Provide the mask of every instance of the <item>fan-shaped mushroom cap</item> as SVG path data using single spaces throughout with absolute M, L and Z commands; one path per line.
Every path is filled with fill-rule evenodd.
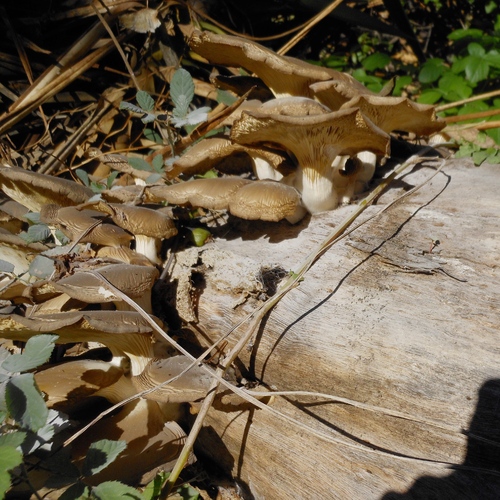
M 172 382 L 159 387 L 156 391 L 144 395 L 145 398 L 167 403 L 179 403 L 192 402 L 205 397 L 212 383 L 212 377 L 203 369 L 199 365 L 194 365 L 188 371 Z M 192 361 L 182 354 L 164 359 L 154 359 L 150 363 L 140 375 L 132 378 L 132 382 L 139 392 L 141 391 L 155 387 L 179 375 L 192 364 Z
M 263 147 L 252 147 L 240 145 L 233 142 L 226 138 L 220 137 L 212 137 L 203 140 L 197 143 L 174 162 L 172 168 L 167 174 L 169 178 L 177 177 L 182 174 L 189 176 L 204 173 L 221 163 L 226 157 L 236 154 L 244 153 L 252 158 L 255 171 L 255 165 L 262 161 L 269 165 L 273 170 L 286 174 L 290 172 L 291 166 L 284 155 Z
M 67 312 L 26 317 L 14 314 L 6 315 L 0 315 L 0 326 L 1 336 L 6 339 L 26 341 L 34 335 L 41 333 L 50 332 L 59 335 L 57 343 L 98 342 L 107 346 L 115 356 L 127 355 L 131 362 L 131 375 L 139 375 L 154 356 L 151 338 L 153 330 L 150 324 L 137 312 L 125 311 L 86 311 L 82 312 Z M 159 323 L 159 319 L 153 318 Z
M 335 111 L 339 110 L 343 104 L 360 95 L 376 95 L 365 87 L 353 86 L 345 82 L 334 79 L 332 80 L 316 82 L 310 85 L 310 89 L 315 99 L 329 108 L 330 110 Z
M 366 150 L 383 155 L 389 152 L 390 137 L 363 115 L 359 109 L 353 108 L 335 112 L 303 116 L 294 116 L 270 114 L 266 112 L 245 112 L 233 126 L 230 137 L 236 142 L 247 144 L 266 142 L 280 143 L 294 154 L 300 167 L 296 175 L 296 187 L 301 192 L 303 205 L 312 213 L 335 208 L 339 202 L 339 197 L 334 188 L 332 163 L 337 156 L 347 155 L 351 156 Z
M 235 67 L 243 67 L 259 76 L 262 80 L 276 96 L 292 95 L 312 97 L 312 93 L 308 86 L 313 82 L 336 79 L 347 83 L 355 87 L 363 87 L 363 85 L 347 74 L 328 68 L 318 66 L 290 57 L 278 55 L 274 52 L 252 41 L 234 36 L 195 31 L 190 40 L 190 46 L 192 50 L 212 63 Z
M 116 383 L 123 375 L 122 369 L 108 362 L 89 359 L 79 359 L 52 366 L 35 373 L 35 379 L 40 390 L 47 395 L 47 405 L 60 411 L 67 412 L 73 410 L 87 398 L 95 394 L 102 389 Z
M 191 204 L 189 205 L 215 210 L 222 210 L 228 208 L 230 199 L 240 188 L 252 181 L 238 177 L 225 177 L 221 178 L 196 179 L 168 186 L 157 186 L 149 188 L 149 195 L 154 197 L 157 201 L 166 201 L 171 204 L 180 205 Z
M 300 195 L 294 187 L 275 181 L 269 180 L 262 180 L 247 184 L 237 191 L 229 203 L 229 211 L 234 215 L 245 219 L 252 220 L 279 221 L 286 218 L 290 223 L 295 223 L 302 219 L 306 212 L 300 203 Z
M 20 203 L 34 212 L 39 212 L 44 205 L 49 204 L 56 204 L 62 206 L 76 205 L 87 201 L 94 193 L 90 189 L 75 182 L 48 175 L 40 174 L 15 167 L 6 167 L 0 167 L 0 184 L 4 193 L 14 200 Z
M 358 108 L 376 125 L 386 132 L 397 130 L 412 132 L 418 135 L 424 136 L 432 134 L 441 130 L 446 126 L 446 122 L 436 116 L 435 107 L 431 105 L 419 104 L 402 97 L 388 97 L 361 95 L 343 104 L 341 109 L 354 108 Z
M 127 448 L 108 466 L 100 472 L 85 479 L 90 484 L 98 484 L 110 480 L 119 480 L 129 484 L 139 483 L 143 484 L 152 478 L 149 472 L 157 467 L 167 471 L 172 468 L 184 444 L 186 435 L 182 428 L 175 421 L 165 422 L 161 409 L 155 401 L 139 399 L 126 404 L 118 414 L 103 419 L 93 425 L 91 430 L 85 433 L 72 444 L 72 451 L 74 459 L 83 460 L 91 443 L 102 439 L 121 440 L 127 442 Z M 189 464 L 195 459 L 191 455 Z
M 101 274 L 117 288 L 125 294 L 135 300 L 146 312 L 151 313 L 151 290 L 160 273 L 155 267 L 123 264 L 112 264 L 97 268 L 98 272 Z M 114 302 L 119 310 L 128 310 L 129 306 L 103 286 L 102 281 L 92 274 L 83 269 L 63 278 L 53 284 L 54 288 L 76 299 L 86 303 L 95 303 Z
M 133 237 L 121 228 L 111 224 L 103 223 L 99 223 L 98 219 L 93 218 L 92 215 L 100 215 L 93 211 L 80 210 L 75 207 L 62 207 L 52 204 L 47 204 L 40 209 L 40 220 L 45 223 L 51 225 L 56 225 L 72 240 L 81 239 L 79 241 L 93 243 L 98 245 L 113 246 L 128 246 Z

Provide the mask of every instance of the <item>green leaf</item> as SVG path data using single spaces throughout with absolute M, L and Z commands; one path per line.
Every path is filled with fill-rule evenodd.
M 119 109 L 126 110 L 136 113 L 142 114 L 145 111 L 140 107 L 138 106 L 128 102 L 122 101 L 119 106 Z
M 117 171 L 112 171 L 108 176 L 106 180 L 106 187 L 108 190 L 112 188 L 113 183 L 119 174 L 121 172 Z
M 170 96 L 174 104 L 175 108 L 173 111 L 174 115 L 180 118 L 186 115 L 190 105 L 194 96 L 194 83 L 189 72 L 182 68 L 178 68 L 173 75 L 170 86 Z
M 422 66 L 418 76 L 418 80 L 422 83 L 431 83 L 437 81 L 441 77 L 444 72 L 445 68 L 443 60 L 439 58 L 433 58 L 425 62 Z
M 435 90 L 431 89 L 429 90 L 424 90 L 418 98 L 417 101 L 418 103 L 427 104 L 434 104 L 439 101 L 443 97 L 443 93 L 439 90 L 435 89 Z
M 6 491 L 10 488 L 11 482 L 11 478 L 9 472 L 8 472 L 21 464 L 23 459 L 22 453 L 12 446 L 4 445 L 0 447 L 0 498 L 4 498 Z
M 412 83 L 413 78 L 409 75 L 405 75 L 407 76 L 402 76 L 397 78 L 395 84 L 393 91 L 393 95 L 396 96 L 401 96 L 402 92 L 402 90 Z
M 162 489 L 163 484 L 168 478 L 170 474 L 163 471 L 159 471 L 156 475 L 153 480 L 151 480 L 143 490 L 143 500 L 156 500 L 160 494 Z
M 36 368 L 48 360 L 55 346 L 55 342 L 58 338 L 58 335 L 41 334 L 32 337 L 28 340 L 22 354 L 13 354 L 6 359 L 2 364 L 2 368 L 14 373 L 28 371 Z
M 51 235 L 50 229 L 47 225 L 43 224 L 36 224 L 29 227 L 26 233 L 23 233 L 22 237 L 27 243 L 42 242 L 48 239 Z
M 2 259 L 0 259 L 0 272 L 5 273 L 13 273 L 15 268 L 15 266 L 11 263 Z
M 77 169 L 76 168 L 75 173 L 79 179 L 83 182 L 84 185 L 88 187 L 90 185 L 90 181 L 88 173 L 85 170 L 81 169 Z
M 211 235 L 210 231 L 207 230 L 203 228 L 196 228 L 192 229 L 190 228 L 186 228 L 191 232 L 189 233 L 190 239 L 189 237 L 190 240 L 195 246 L 200 247 L 204 245 L 206 241 Z
M 24 214 L 24 218 L 27 219 L 30 224 L 40 224 L 41 222 L 40 217 L 40 213 L 38 212 L 31 212 Z
M 163 144 L 163 140 L 160 134 L 153 129 L 149 128 L 145 128 L 144 130 L 144 134 L 145 138 L 149 140 L 158 144 Z
M 127 445 L 125 441 L 101 440 L 91 444 L 82 467 L 82 474 L 85 476 L 90 476 L 96 474 L 105 468 L 116 459 L 119 454 L 124 451 Z
M 4 446 L 8 446 L 12 447 L 17 448 L 23 443 L 28 433 L 21 431 L 13 431 L 15 432 L 5 433 L 0 435 L 0 447 Z
M 466 38 L 475 38 L 479 39 L 483 36 L 484 32 L 482 30 L 478 29 L 459 29 L 452 32 L 452 33 L 448 35 L 448 39 L 454 41 L 460 40 Z
M 143 497 L 141 493 L 135 489 L 120 482 L 116 481 L 108 481 L 100 484 L 92 489 L 92 494 L 100 500 L 121 500 L 125 499 L 130 500 L 143 500 Z
M 472 88 L 463 77 L 454 74 L 450 72 L 444 75 L 439 81 L 438 86 L 443 93 L 444 98 L 450 101 L 456 101 L 468 98 L 472 95 L 473 90 Z
M 164 165 L 163 157 L 160 153 L 153 158 L 152 162 L 152 166 L 155 171 L 159 173 L 163 173 Z
M 137 102 L 142 110 L 147 113 L 153 111 L 155 103 L 154 99 L 150 96 L 148 92 L 141 90 L 137 92 L 136 97 Z
M 42 255 L 37 255 L 30 264 L 29 269 L 29 275 L 43 279 L 49 278 L 51 276 L 55 269 L 53 260 Z
M 238 98 L 232 93 L 228 91 L 219 89 L 217 91 L 217 95 L 216 99 L 218 103 L 222 103 L 226 105 L 226 106 L 230 106 L 236 102 Z
M 177 492 L 183 500 L 198 500 L 199 498 L 199 492 L 189 484 L 185 484 L 183 485 L 177 489 Z
M 387 54 L 378 52 L 371 55 L 367 57 L 361 61 L 362 66 L 368 71 L 373 71 L 379 69 L 384 69 L 391 61 L 391 57 Z
M 148 171 L 153 171 L 153 167 L 147 161 L 142 158 L 136 157 L 128 157 L 128 162 L 133 168 L 137 170 Z
M 161 175 L 163 174 L 155 173 L 154 173 L 150 175 L 145 179 L 146 184 L 150 185 L 153 184 L 154 184 L 164 177 Z
M 483 80 L 487 79 L 489 72 L 489 65 L 483 56 L 470 55 L 465 58 L 465 73 L 468 80 L 472 83 L 476 83 Z
M 468 51 L 470 55 L 481 57 L 485 55 L 485 50 L 483 46 L 478 43 L 474 42 L 473 42 L 468 45 Z
M 46 424 L 48 415 L 48 410 L 44 401 L 35 383 L 33 374 L 27 373 L 15 376 L 6 383 L 5 397 L 7 408 L 11 417 L 19 423 L 21 427 L 35 432 Z
M 491 50 L 484 57 L 487 63 L 491 66 L 495 68 L 500 68 L 500 53 L 496 50 Z

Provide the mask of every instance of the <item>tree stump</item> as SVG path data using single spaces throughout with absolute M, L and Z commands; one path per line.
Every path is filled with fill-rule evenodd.
M 306 396 L 275 397 L 269 405 L 309 427 L 311 431 L 250 405 L 232 406 L 219 403 L 210 412 L 199 440 L 198 451 L 210 457 L 246 487 L 250 498 L 334 498 L 345 499 L 476 498 L 500 498 L 500 420 L 499 317 L 500 275 L 497 263 L 499 252 L 500 166 L 484 165 L 478 168 L 463 160 L 448 160 L 444 169 L 421 189 L 337 243 L 314 264 L 298 287 L 289 292 L 263 321 L 250 346 L 241 354 L 237 364 L 247 378 L 253 377 L 266 387 L 283 391 L 311 391 L 329 394 L 363 403 L 358 406 Z M 237 221 L 232 229 L 222 228 L 214 244 L 199 251 L 198 269 L 203 281 L 196 303 L 197 324 L 192 329 L 205 347 L 255 309 L 262 298 L 262 271 L 277 269 L 294 270 L 354 207 L 348 206 L 310 218 L 297 225 Z M 415 167 L 361 216 L 361 220 L 375 214 L 409 187 L 419 184 L 433 172 L 429 167 Z M 245 325 L 228 338 L 232 346 L 244 331 Z M 250 284 L 235 288 L 235 276 Z

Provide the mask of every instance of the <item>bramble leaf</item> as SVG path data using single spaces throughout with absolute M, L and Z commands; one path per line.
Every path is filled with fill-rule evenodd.
M 142 110 L 147 113 L 153 111 L 155 103 L 154 99 L 150 96 L 148 92 L 141 90 L 137 92 L 136 97 L 137 102 Z
M 142 494 L 137 490 L 118 481 L 108 481 L 100 484 L 92 489 L 92 494 L 100 500 L 143 500 Z
M 175 107 L 173 114 L 179 118 L 185 116 L 187 113 L 190 105 L 194 96 L 194 83 L 192 78 L 188 71 L 180 67 L 173 75 L 170 86 L 170 95 Z
M 82 475 L 89 476 L 96 474 L 105 468 L 116 459 L 116 458 L 127 446 L 126 441 L 113 441 L 104 439 L 91 444 L 82 467 Z
M 57 335 L 41 334 L 33 337 L 28 340 L 22 354 L 13 354 L 6 359 L 2 364 L 2 368 L 3 368 L 11 372 L 22 372 L 31 370 L 46 362 L 49 358 L 55 346 L 55 342 L 58 337 Z

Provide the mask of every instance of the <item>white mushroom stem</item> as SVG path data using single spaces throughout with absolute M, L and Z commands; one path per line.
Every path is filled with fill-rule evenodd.
M 283 178 L 283 175 L 269 164 L 269 162 L 262 158 L 253 155 L 252 159 L 254 164 L 254 174 L 260 181 L 265 179 L 279 181 Z
M 158 238 L 148 236 L 139 234 L 135 234 L 135 251 L 145 256 L 152 262 L 156 264 L 161 264 L 161 260 L 158 256 L 158 252 L 160 244 L 160 239 Z
M 295 186 L 302 195 L 302 205 L 311 213 L 316 213 L 333 209 L 337 207 L 340 201 L 339 196 L 334 184 L 333 179 L 334 169 L 330 167 L 322 173 L 312 168 L 306 168 L 298 169 L 295 179 Z

